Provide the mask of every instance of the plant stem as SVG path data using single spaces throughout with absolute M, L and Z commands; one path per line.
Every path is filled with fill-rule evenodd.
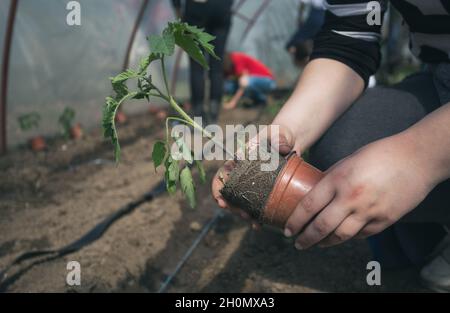
M 181 118 L 173 117 L 168 117 L 166 120 L 166 141 L 168 145 L 169 143 L 169 137 L 170 139 L 169 132 L 169 127 L 168 122 L 172 120 L 175 120 L 191 126 L 193 126 L 192 123 Z
M 170 94 L 165 67 L 164 55 L 161 59 L 161 63 L 163 78 L 167 93 L 167 95 L 162 94 L 160 90 L 155 87 L 157 91 L 170 105 L 182 118 L 181 121 L 185 122 L 201 132 L 204 135 L 217 145 L 223 151 L 230 157 L 234 160 L 234 154 L 227 150 L 220 141 L 216 140 L 212 134 L 207 131 L 200 125 L 196 122 L 184 111 Z M 166 124 L 167 132 L 168 134 L 168 124 L 166 119 Z
M 164 55 L 161 59 L 161 63 L 163 75 L 164 82 L 167 94 L 168 95 L 170 95 L 170 93 L 167 79 L 165 67 L 165 60 Z
M 230 157 L 233 159 L 235 158 L 233 153 L 227 150 L 220 141 L 216 140 L 214 136 L 203 128 L 203 127 L 194 121 L 178 104 L 173 98 L 174 97 L 170 97 L 170 101 L 169 102 L 172 108 L 187 122 L 193 127 L 198 130 L 214 143 L 223 151 Z

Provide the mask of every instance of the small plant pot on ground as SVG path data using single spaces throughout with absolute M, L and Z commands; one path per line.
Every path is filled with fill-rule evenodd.
M 242 160 L 236 161 L 236 166 L 231 173 L 221 192 L 224 198 L 232 205 L 241 208 L 253 218 L 264 224 L 275 226 L 280 228 L 284 228 L 286 221 L 296 207 L 299 202 L 323 176 L 322 172 L 306 162 L 296 154 L 292 154 L 287 159 L 281 158 L 278 168 L 273 171 L 261 171 L 261 161 L 254 161 Z
M 33 137 L 30 141 L 30 145 L 32 150 L 36 152 L 43 151 L 46 147 L 46 143 L 45 139 L 41 136 L 36 136 L 38 137 Z
M 80 124 L 77 124 L 72 127 L 71 126 L 70 132 L 71 138 L 75 140 L 81 139 L 83 136 L 83 129 L 82 129 Z

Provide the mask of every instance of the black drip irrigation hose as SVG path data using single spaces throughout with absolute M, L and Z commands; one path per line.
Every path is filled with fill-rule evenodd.
M 135 209 L 144 203 L 152 200 L 166 191 L 166 185 L 163 179 L 150 191 L 146 193 L 136 200 L 129 203 L 112 213 L 81 237 L 73 242 L 67 245 L 57 249 L 38 250 L 26 252 L 20 255 L 2 270 L 0 272 L 0 292 L 4 291 L 22 275 L 34 266 L 63 256 L 75 252 L 97 240 L 102 236 L 115 221 L 131 213 Z M 15 266 L 20 265 L 23 261 L 32 259 L 36 260 L 9 277 L 8 272 Z M 37 259 L 39 257 L 46 257 Z
M 223 211 L 217 208 L 215 211 L 215 215 L 204 225 L 200 234 L 196 238 L 176 266 L 174 270 L 164 281 L 159 288 L 158 293 L 162 293 L 166 292 L 166 291 L 173 279 L 178 273 L 194 251 L 199 244 L 208 233 L 212 227 L 219 219 L 219 218 L 223 217 L 224 213 Z

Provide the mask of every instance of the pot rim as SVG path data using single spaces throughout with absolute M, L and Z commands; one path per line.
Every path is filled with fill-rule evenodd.
M 286 190 L 286 188 L 281 192 L 275 194 L 275 190 L 280 188 L 277 186 L 287 186 L 290 182 L 294 176 L 296 170 L 304 160 L 295 151 L 291 151 L 285 158 L 287 161 L 277 176 L 271 192 L 269 196 L 262 212 L 262 216 L 263 220 L 270 224 L 277 210 L 272 208 L 276 208 L 283 197 Z M 292 175 L 286 177 L 285 173 L 292 167 L 294 167 L 291 171 Z

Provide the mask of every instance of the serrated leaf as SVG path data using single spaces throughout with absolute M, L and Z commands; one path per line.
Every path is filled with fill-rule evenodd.
M 180 152 L 181 152 L 182 158 L 183 159 L 190 164 L 194 163 L 193 162 L 192 152 L 191 151 L 187 145 L 184 139 L 181 136 L 177 138 L 174 138 L 176 143 L 178 147 Z
M 174 35 L 176 44 L 182 48 L 187 54 L 206 69 L 210 69 L 203 54 L 201 50 L 196 42 L 193 38 L 192 36 L 180 33 L 175 33 Z
M 116 100 L 119 100 L 125 96 L 129 93 L 128 87 L 126 86 L 126 82 L 127 80 L 132 78 L 136 78 L 140 76 L 137 72 L 129 69 L 115 76 L 110 78 L 111 80 L 112 85 L 113 89 L 116 93 Z
M 173 54 L 174 53 L 175 43 L 174 35 L 170 32 L 165 30 L 162 36 L 157 35 L 153 35 L 149 37 L 149 42 L 151 50 L 153 54 L 160 54 L 169 56 Z
M 179 180 L 180 173 L 179 162 L 178 160 L 173 160 L 172 158 L 172 161 L 169 166 L 167 170 L 168 172 L 168 177 L 171 182 L 173 182 L 177 183 Z
M 165 163 L 165 169 L 166 167 L 165 176 L 166 188 L 169 193 L 171 194 L 175 193 L 177 188 L 177 184 L 179 180 L 180 173 L 179 166 L 179 161 L 175 160 L 169 155 L 166 160 Z
M 214 50 L 214 46 L 210 42 L 216 38 L 209 34 L 202 29 L 195 26 L 188 25 L 187 23 L 175 22 L 177 23 L 169 23 L 168 30 L 174 34 L 175 39 L 175 43 L 188 53 L 189 56 L 191 57 L 205 68 L 208 68 L 202 49 L 213 57 L 219 59 Z
M 136 93 L 135 97 L 134 95 L 132 99 L 143 99 L 148 97 L 148 94 L 145 92 L 139 92 L 137 93 Z
M 200 160 L 195 160 L 195 163 L 197 167 L 199 174 L 200 181 L 202 184 L 206 183 L 206 173 L 202 163 Z
M 152 160 L 154 164 L 155 170 L 156 172 L 156 170 L 163 162 L 167 152 L 166 144 L 165 143 L 161 141 L 158 141 L 154 143 L 153 147 L 152 156 Z
M 154 53 L 152 53 L 147 56 L 141 59 L 140 61 L 139 70 L 139 74 L 141 74 L 141 75 L 145 73 L 149 65 L 154 61 L 160 58 L 159 57 L 159 56 Z
M 115 125 L 115 117 L 120 104 L 128 98 L 133 98 L 136 94 L 136 92 L 132 92 L 122 97 L 120 100 L 111 97 L 107 97 L 102 111 L 102 126 L 104 138 L 110 139 L 114 147 L 114 153 L 115 161 L 119 163 L 120 157 L 120 147 L 118 139 L 117 131 Z
M 131 78 L 135 78 L 139 76 L 139 74 L 133 70 L 127 69 L 127 70 L 111 78 L 112 85 L 113 84 L 115 84 L 123 82 Z
M 35 112 L 31 112 L 22 115 L 18 117 L 18 120 L 20 127 L 23 131 L 27 131 L 33 128 L 33 127 L 38 128 L 41 117 L 39 113 Z
M 181 171 L 180 176 L 180 178 L 181 188 L 186 197 L 191 208 L 195 208 L 196 206 L 195 187 L 193 181 L 191 172 L 189 168 L 190 167 L 186 167 Z
M 117 163 L 120 158 L 120 146 L 118 140 L 117 132 L 115 126 L 115 115 L 117 110 L 119 106 L 119 102 L 111 97 L 107 97 L 103 108 L 102 121 L 103 134 L 106 139 L 110 139 L 114 147 L 114 156 Z
M 189 25 L 186 26 L 186 27 L 188 31 L 192 33 L 196 38 L 196 40 L 199 44 L 206 52 L 212 56 L 217 59 L 219 59 L 219 57 L 215 54 L 214 50 L 214 46 L 209 42 L 213 40 L 216 38 L 216 37 L 204 31 L 204 29 L 199 28 L 195 26 Z

